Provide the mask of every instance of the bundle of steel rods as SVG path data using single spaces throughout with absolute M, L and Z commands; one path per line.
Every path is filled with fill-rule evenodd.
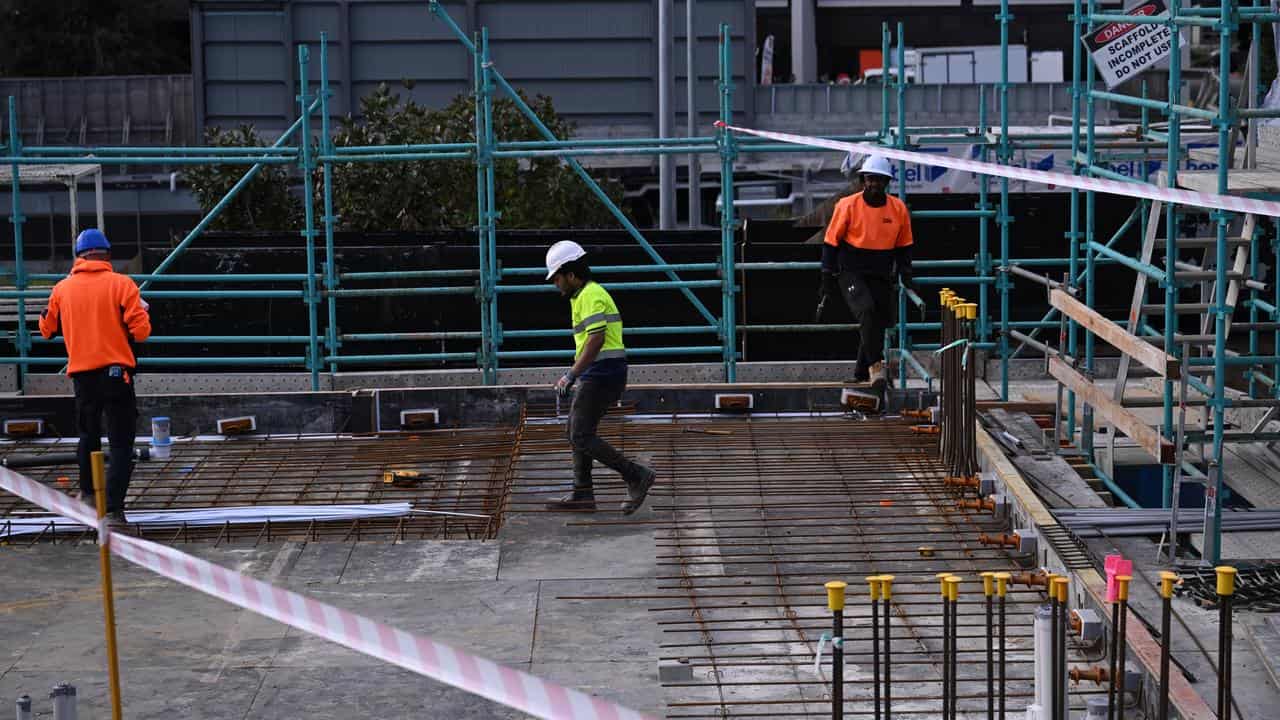
M 977 487 L 976 434 L 976 358 L 973 350 L 977 305 L 966 301 L 945 288 L 939 293 L 942 305 L 941 385 L 940 456 L 947 470 L 947 484 L 962 487 Z

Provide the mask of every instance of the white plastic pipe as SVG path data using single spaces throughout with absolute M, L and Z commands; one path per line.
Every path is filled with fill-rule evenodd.
M 1027 720 L 1050 720 L 1047 710 L 1051 705 L 1052 685 L 1052 608 L 1047 604 L 1037 607 L 1033 626 L 1034 648 L 1034 704 L 1028 708 Z

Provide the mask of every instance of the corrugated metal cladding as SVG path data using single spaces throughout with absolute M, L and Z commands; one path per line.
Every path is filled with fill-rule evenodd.
M 298 44 L 312 46 L 311 84 L 319 81 L 318 44 L 323 31 L 329 41 L 329 76 L 334 95 L 330 111 L 335 118 L 359 110 L 359 99 L 385 81 L 405 97 L 436 108 L 471 90 L 471 65 L 467 51 L 430 12 L 426 0 L 298 0 L 294 1 L 196 0 L 192 3 L 193 63 L 197 122 L 205 126 L 251 123 L 268 133 L 285 129 L 297 115 Z M 654 0 L 475 0 L 443 3 L 452 17 L 469 34 L 487 26 L 495 64 L 518 90 L 552 97 L 558 111 L 578 123 L 580 136 L 620 135 L 654 136 L 657 130 L 657 51 L 658 1 Z M 743 73 L 750 66 L 755 19 L 751 0 L 695 0 L 697 104 L 704 131 L 718 113 L 716 36 L 720 22 L 730 23 L 734 38 L 735 108 L 750 115 L 754 77 Z M 676 0 L 673 16 L 675 85 L 672 97 L 677 128 L 685 127 L 685 3 Z M 401 86 L 404 80 L 412 80 L 412 90 Z

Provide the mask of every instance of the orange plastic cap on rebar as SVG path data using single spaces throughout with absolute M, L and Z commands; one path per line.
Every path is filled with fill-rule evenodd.
M 1217 566 L 1215 570 L 1217 577 L 1217 594 L 1220 596 L 1229 596 L 1234 594 L 1235 584 L 1235 580 L 1237 573 L 1237 569 L 1231 566 Z
M 825 584 L 827 595 L 829 609 L 833 611 L 843 610 L 845 603 L 845 591 L 848 584 L 842 581 L 830 581 Z
M 1129 593 L 1129 585 L 1132 579 L 1132 576 L 1126 575 L 1119 575 L 1115 577 L 1117 584 L 1117 594 L 1118 600 L 1127 602 Z
M 1161 582 L 1160 591 L 1161 596 L 1166 599 L 1172 599 L 1174 587 L 1180 578 L 1176 573 L 1169 571 L 1161 571 L 1160 577 Z

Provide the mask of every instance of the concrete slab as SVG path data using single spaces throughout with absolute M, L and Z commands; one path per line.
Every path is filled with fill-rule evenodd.
M 653 528 L 645 525 L 581 526 L 566 527 L 566 522 L 594 518 L 599 514 L 580 514 L 522 513 L 510 516 L 500 534 L 501 556 L 498 578 L 504 580 L 542 579 L 547 580 L 596 578 L 612 579 L 653 577 L 657 572 Z M 649 510 L 643 510 L 634 517 L 644 517 Z M 656 495 L 650 497 L 650 504 L 660 499 Z
M 336 584 L 340 581 L 355 547 L 354 543 L 324 542 L 312 542 L 305 544 L 282 579 L 283 583 L 295 588 L 304 590 L 311 586 Z
M 212 680 L 200 671 L 154 666 L 129 666 L 121 669 L 123 715 L 131 720 L 169 720 L 173 718 L 185 718 L 193 720 L 244 720 L 261 685 L 265 671 L 257 668 L 238 668 Z M 47 694 L 53 685 L 66 682 L 76 686 L 80 720 L 102 720 L 111 717 L 108 677 L 104 670 L 81 670 L 71 671 L 54 669 L 42 671 L 15 670 L 0 677 L 0 695 L 7 703 L 24 693 L 32 696 L 35 718 L 51 717 L 52 706 Z
M 653 580 L 549 580 L 541 582 L 538 600 L 538 623 L 534 637 L 533 663 L 607 661 L 620 658 L 643 659 L 651 665 L 655 674 L 660 632 L 649 609 L 654 601 L 637 599 L 579 599 L 586 597 L 608 597 L 657 594 Z
M 306 592 L 316 599 L 359 613 L 409 632 L 433 636 L 498 662 L 517 663 L 530 661 L 539 596 L 537 582 L 460 582 L 370 583 L 312 587 Z M 370 663 L 364 656 L 318 638 L 290 630 L 273 662 L 278 667 L 360 666 Z
M 246 713 L 238 717 L 244 720 L 272 720 L 289 717 L 307 717 L 317 720 L 356 718 L 377 718 L 381 720 L 414 720 L 425 717 L 464 720 L 512 720 L 527 716 L 514 710 L 393 666 L 383 665 L 304 668 L 273 668 L 265 672 L 261 688 Z M 519 669 L 528 670 L 528 665 L 514 665 Z
M 656 717 L 663 717 L 666 711 L 655 662 L 614 659 L 607 661 L 586 663 L 574 662 L 536 662 L 528 669 L 535 675 L 623 705 L 637 711 Z
M 500 544 L 495 541 L 444 540 L 440 541 L 418 541 L 397 544 L 373 543 L 355 543 L 339 582 L 345 584 L 379 582 L 432 582 L 497 580 Z

